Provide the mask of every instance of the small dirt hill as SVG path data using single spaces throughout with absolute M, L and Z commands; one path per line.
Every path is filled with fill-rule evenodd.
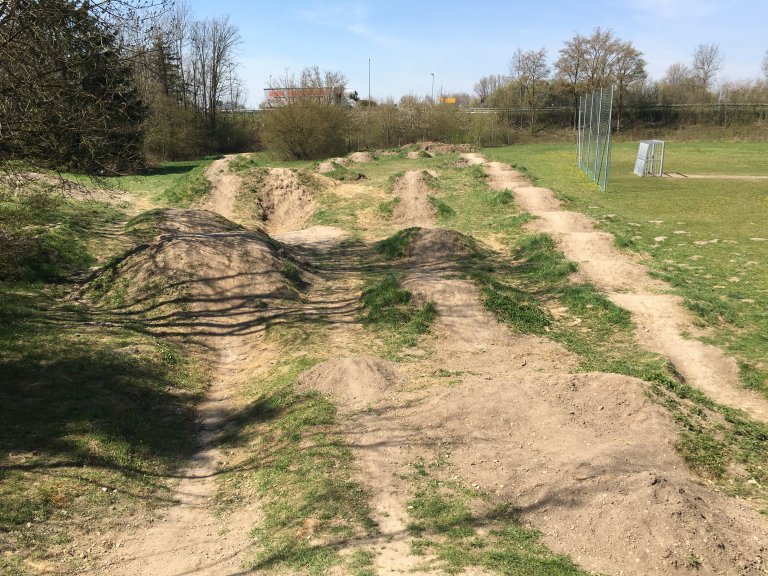
M 296 171 L 286 168 L 273 168 L 269 172 L 258 194 L 262 212 L 262 218 L 270 232 L 286 232 L 303 228 L 316 209 L 314 198 L 314 190 L 301 181 Z
M 316 390 L 331 397 L 335 401 L 341 400 L 344 407 L 351 410 L 360 410 L 371 404 L 378 402 L 396 387 L 399 380 L 394 363 L 370 356 L 357 356 L 333 359 L 313 367 L 299 376 L 299 390 Z
M 287 247 L 258 231 L 245 231 L 217 214 L 205 211 L 185 210 L 165 210 L 148 215 L 140 224 L 145 237 L 156 231 L 151 240 L 130 250 L 119 261 L 100 271 L 89 283 L 83 294 L 99 304 L 123 310 L 128 314 L 146 315 L 151 330 L 168 334 L 215 334 L 235 330 L 253 332 L 278 313 L 273 311 L 285 301 L 294 299 L 311 278 Z

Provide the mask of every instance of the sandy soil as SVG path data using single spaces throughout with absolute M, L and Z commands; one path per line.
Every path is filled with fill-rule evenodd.
M 206 176 L 212 184 L 211 192 L 207 201 L 201 208 L 215 212 L 231 220 L 234 216 L 235 201 L 241 182 L 239 177 L 235 174 L 229 172 L 229 162 L 236 155 L 228 155 L 223 158 L 214 161 L 209 167 L 206 172 Z
M 259 193 L 260 202 L 263 212 L 262 217 L 266 224 L 267 230 L 271 233 L 278 233 L 301 229 L 316 209 L 313 192 L 302 184 L 293 170 L 286 168 L 272 168 L 269 173 Z
M 756 418 L 768 422 L 768 403 L 760 394 L 745 389 L 741 386 L 737 363 L 719 349 L 683 335 L 699 333 L 680 297 L 663 293 L 671 288 L 666 284 L 650 278 L 638 258 L 616 249 L 612 235 L 597 230 L 594 221 L 582 214 L 562 210 L 559 202 L 552 191 L 527 185 L 521 174 L 501 163 L 489 162 L 486 168 L 493 188 L 513 190 L 518 206 L 538 217 L 531 225 L 532 229 L 550 234 L 555 238 L 561 251 L 579 265 L 578 277 L 595 285 L 607 294 L 614 303 L 630 311 L 637 326 L 637 338 L 644 347 L 667 357 L 689 384 L 699 388 L 716 401 L 741 409 Z M 478 156 L 473 156 L 470 161 L 478 162 Z
M 429 226 L 435 224 L 435 209 L 428 199 L 429 192 L 420 171 L 407 171 L 395 184 L 393 192 L 400 197 L 400 201 L 394 208 L 391 222 L 403 228 L 415 226 Z

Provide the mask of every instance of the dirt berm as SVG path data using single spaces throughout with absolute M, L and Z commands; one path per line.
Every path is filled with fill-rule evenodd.
M 289 248 L 259 231 L 246 231 L 217 214 L 200 210 L 157 210 L 137 219 L 141 237 L 152 239 L 131 249 L 120 259 L 98 272 L 81 293 L 97 303 L 106 305 L 129 316 L 142 314 L 150 331 L 167 335 L 179 334 L 210 335 L 221 333 L 249 333 L 263 329 L 270 321 L 280 319 L 280 314 L 291 314 L 284 302 L 296 299 L 300 290 L 311 282 L 313 276 L 302 269 L 303 264 L 294 258 Z

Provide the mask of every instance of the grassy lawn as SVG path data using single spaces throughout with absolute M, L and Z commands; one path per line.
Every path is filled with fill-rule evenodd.
M 108 189 L 123 190 L 158 204 L 171 207 L 189 207 L 210 191 L 210 184 L 204 175 L 205 170 L 217 158 L 210 157 L 200 160 L 169 162 L 163 162 L 146 170 L 143 174 L 135 176 L 123 176 L 105 178 L 97 184 Z M 65 174 L 67 179 L 80 183 L 86 186 L 93 186 L 94 182 L 88 177 L 75 174 Z
M 650 255 L 647 264 L 653 274 L 668 281 L 685 300 L 701 325 L 713 328 L 712 343 L 722 346 L 740 361 L 744 385 L 768 392 L 768 261 L 765 256 L 768 245 L 768 181 L 709 179 L 638 178 L 632 174 L 637 145 L 633 142 L 614 145 L 608 192 L 602 194 L 575 165 L 573 145 L 536 145 L 491 149 L 485 151 L 490 158 L 506 162 L 526 171 L 537 184 L 551 188 L 565 201 L 567 207 L 584 212 L 597 220 L 601 227 L 615 235 L 620 246 Z M 768 175 L 768 143 L 667 143 L 664 170 L 692 174 Z

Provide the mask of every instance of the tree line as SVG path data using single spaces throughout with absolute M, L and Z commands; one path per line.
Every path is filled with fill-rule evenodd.
M 662 80 L 652 81 L 648 77 L 644 55 L 631 42 L 620 39 L 610 30 L 604 30 L 598 27 L 589 35 L 577 34 L 563 44 L 555 61 L 550 65 L 546 48 L 525 51 L 518 49 L 509 61 L 508 74 L 491 75 L 480 78 L 474 86 L 475 105 L 504 109 L 512 122 L 517 109 L 517 120 L 536 130 L 537 111 L 543 108 L 571 107 L 571 121 L 575 123 L 579 95 L 614 86 L 615 92 L 615 124 L 619 130 L 627 106 L 642 108 L 679 105 L 709 105 L 717 103 L 741 103 L 768 104 L 768 49 L 763 57 L 761 70 L 763 77 L 752 81 L 717 84 L 718 74 L 722 71 L 723 57 L 717 44 L 702 44 L 694 48 L 690 63 L 676 63 L 670 66 Z M 521 113 L 524 107 L 526 116 Z

